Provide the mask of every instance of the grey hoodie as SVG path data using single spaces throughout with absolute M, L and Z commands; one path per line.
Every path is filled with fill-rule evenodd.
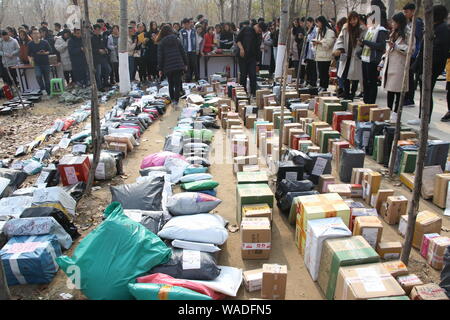
M 2 57 L 2 61 L 4 66 L 7 67 L 17 66 L 19 63 L 19 55 L 20 47 L 16 39 L 10 37 L 9 41 L 4 41 L 2 38 L 0 41 L 0 54 Z

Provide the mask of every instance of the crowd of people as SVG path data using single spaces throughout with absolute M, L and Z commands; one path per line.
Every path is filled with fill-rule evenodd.
M 328 91 L 330 83 L 330 70 L 337 68 L 337 96 L 350 100 L 361 97 L 368 105 L 377 103 L 379 86 L 387 93 L 387 106 L 393 110 L 391 120 L 395 120 L 400 101 L 406 55 L 409 47 L 413 47 L 409 80 L 407 86 L 404 107 L 415 107 L 415 91 L 420 84 L 423 71 L 423 38 L 424 24 L 421 18 L 417 18 L 414 38 L 410 41 L 415 5 L 410 3 L 388 20 L 383 2 L 379 0 L 371 0 L 371 6 L 378 6 L 380 14 L 363 14 L 353 11 L 338 21 L 321 16 L 296 18 L 292 23 L 290 39 L 289 65 L 298 72 L 301 85 L 309 87 L 319 87 L 319 91 Z M 247 90 L 247 79 L 250 79 L 248 95 L 255 96 L 257 87 L 257 70 L 268 70 L 271 75 L 275 71 L 281 19 L 267 22 L 262 18 L 241 22 L 238 27 L 233 23 L 210 24 L 202 14 L 195 19 L 187 17 L 179 23 L 164 23 L 160 25 L 153 21 L 148 25 L 131 21 L 128 28 L 128 51 L 130 80 L 135 81 L 137 77 L 143 83 L 159 80 L 163 77 L 168 77 L 172 99 L 177 102 L 181 94 L 183 77 L 186 82 L 200 80 L 200 58 L 205 55 L 227 52 L 238 57 L 240 74 L 239 81 Z M 54 23 L 54 30 L 50 30 L 44 21 L 39 28 L 23 25 L 16 31 L 12 26 L 1 32 L 0 51 L 2 58 L 2 78 L 7 85 L 17 84 L 16 66 L 20 64 L 32 64 L 41 90 L 49 93 L 50 79 L 50 56 L 54 54 L 62 66 L 68 86 L 89 86 L 88 68 L 80 29 L 70 30 L 58 23 Z M 99 18 L 92 28 L 92 46 L 96 83 L 100 90 L 106 90 L 119 81 L 119 26 L 107 23 Z M 432 85 L 433 90 L 439 76 L 447 69 L 447 93 L 449 89 L 449 27 L 447 21 L 448 12 L 444 5 L 435 5 L 434 10 L 433 68 Z M 449 111 L 441 120 L 450 122 L 450 104 Z

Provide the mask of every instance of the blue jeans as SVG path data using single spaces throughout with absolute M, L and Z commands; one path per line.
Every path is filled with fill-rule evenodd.
M 108 84 L 109 77 L 112 71 L 107 59 L 106 58 L 102 58 L 99 63 L 95 66 L 96 76 L 97 87 L 100 89 L 104 88 L 104 86 Z
M 41 91 L 46 90 L 49 95 L 50 93 L 50 66 L 48 65 L 35 65 L 35 75 Z

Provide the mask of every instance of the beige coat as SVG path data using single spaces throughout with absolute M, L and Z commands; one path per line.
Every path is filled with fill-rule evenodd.
M 400 38 L 395 42 L 394 48 L 390 48 L 389 44 L 387 44 L 386 52 L 382 59 L 380 65 L 382 68 L 381 74 L 382 76 L 382 85 L 385 91 L 396 92 L 402 92 L 403 74 L 405 69 L 406 53 L 407 55 L 409 35 L 407 33 L 406 39 Z M 406 81 L 405 93 L 409 90 L 409 81 Z M 415 46 L 415 39 L 414 41 L 411 46 Z
M 332 54 L 334 45 L 335 44 L 336 36 L 334 31 L 328 28 L 323 39 L 320 35 L 320 33 L 318 30 L 317 36 L 315 40 L 322 42 L 315 46 L 315 61 L 331 61 L 333 58 Z
M 345 69 L 349 60 L 350 64 L 347 77 L 348 80 L 362 80 L 362 63 L 361 59 L 357 55 L 358 51 L 362 50 L 361 46 L 357 44 L 355 48 L 353 48 L 352 53 L 351 59 L 348 58 L 348 51 L 350 38 L 349 36 L 347 24 L 345 24 L 335 44 L 333 51 L 343 49 L 344 53 L 340 55 L 338 74 L 337 74 L 339 78 L 342 78 Z M 361 26 L 361 34 L 360 38 L 364 36 L 365 29 Z

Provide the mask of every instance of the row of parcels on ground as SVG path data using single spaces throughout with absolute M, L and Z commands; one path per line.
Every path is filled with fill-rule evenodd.
M 77 206 L 85 192 L 93 159 L 91 129 L 88 123 L 83 129 L 79 126 L 90 117 L 90 103 L 88 102 L 77 109 L 67 118 L 55 120 L 52 126 L 30 143 L 18 148 L 15 161 L 9 159 L 1 161 L 0 176 L 0 254 L 8 285 L 49 284 L 61 266 L 64 270 L 63 253 L 70 249 L 80 235 L 74 221 L 78 215 Z M 138 146 L 140 135 L 165 113 L 166 105 L 170 102 L 167 98 L 168 89 L 153 87 L 147 88 L 147 94 L 136 85 L 126 98 L 119 98 L 111 110 L 107 111 L 101 121 L 101 137 L 103 145 L 94 179 L 96 184 L 113 179 L 116 175 L 123 175 L 123 159 Z M 49 137 L 61 138 L 58 144 L 49 144 Z M 105 102 L 113 96 L 114 90 L 106 94 L 101 100 Z
M 276 105 L 280 97 L 278 89 L 261 86 L 256 95 L 256 106 L 251 105 L 242 87 L 235 83 L 227 83 L 228 101 L 219 101 L 217 106 L 222 128 L 227 131 L 233 153 L 233 168 L 237 181 L 237 220 L 241 228 L 242 258 L 267 260 L 270 256 L 272 215 L 274 204 L 295 228 L 295 242 L 307 268 L 327 299 L 414 299 L 433 300 L 448 299 L 444 284 L 424 283 L 399 260 L 402 249 L 402 242 L 383 240 L 384 223 L 398 226 L 399 235 L 405 236 L 407 220 L 408 199 L 390 189 L 382 189 L 382 174 L 364 166 L 366 156 L 372 156 L 381 164 L 388 163 L 395 128 L 386 121 L 390 118 L 389 110 L 360 102 L 343 101 L 326 92 L 317 95 L 316 89 L 300 89 L 300 93 L 289 87 L 286 94 L 287 102 L 284 118 L 282 162 L 277 162 L 281 148 L 276 130 L 280 128 L 282 108 Z M 442 216 L 433 212 L 425 211 L 419 213 L 415 228 L 413 244 L 432 268 L 441 271 L 448 263 L 445 254 L 450 244 L 450 238 L 441 235 Z M 244 271 L 244 283 L 249 292 L 261 290 L 261 298 L 283 299 L 286 294 L 273 288 L 286 289 L 287 266 L 276 266 L 279 282 L 270 290 L 264 283 L 269 265 L 263 265 L 262 269 Z M 418 146 L 415 133 L 403 127 L 399 144 L 398 174 L 414 172 L 416 163 L 403 150 L 403 146 Z M 427 167 L 445 169 L 449 143 L 432 139 L 428 144 Z M 427 185 L 436 199 L 441 197 L 444 174 L 437 174 L 435 190 L 433 182 Z M 260 169 L 260 160 L 264 160 L 269 168 L 269 173 Z M 248 145 L 257 144 L 258 150 L 254 155 Z M 276 177 L 276 184 L 272 186 L 270 180 L 272 172 Z M 251 131 L 249 135 L 245 133 L 244 127 Z M 334 166 L 338 176 L 332 175 Z M 220 93 L 226 89 L 219 87 Z

